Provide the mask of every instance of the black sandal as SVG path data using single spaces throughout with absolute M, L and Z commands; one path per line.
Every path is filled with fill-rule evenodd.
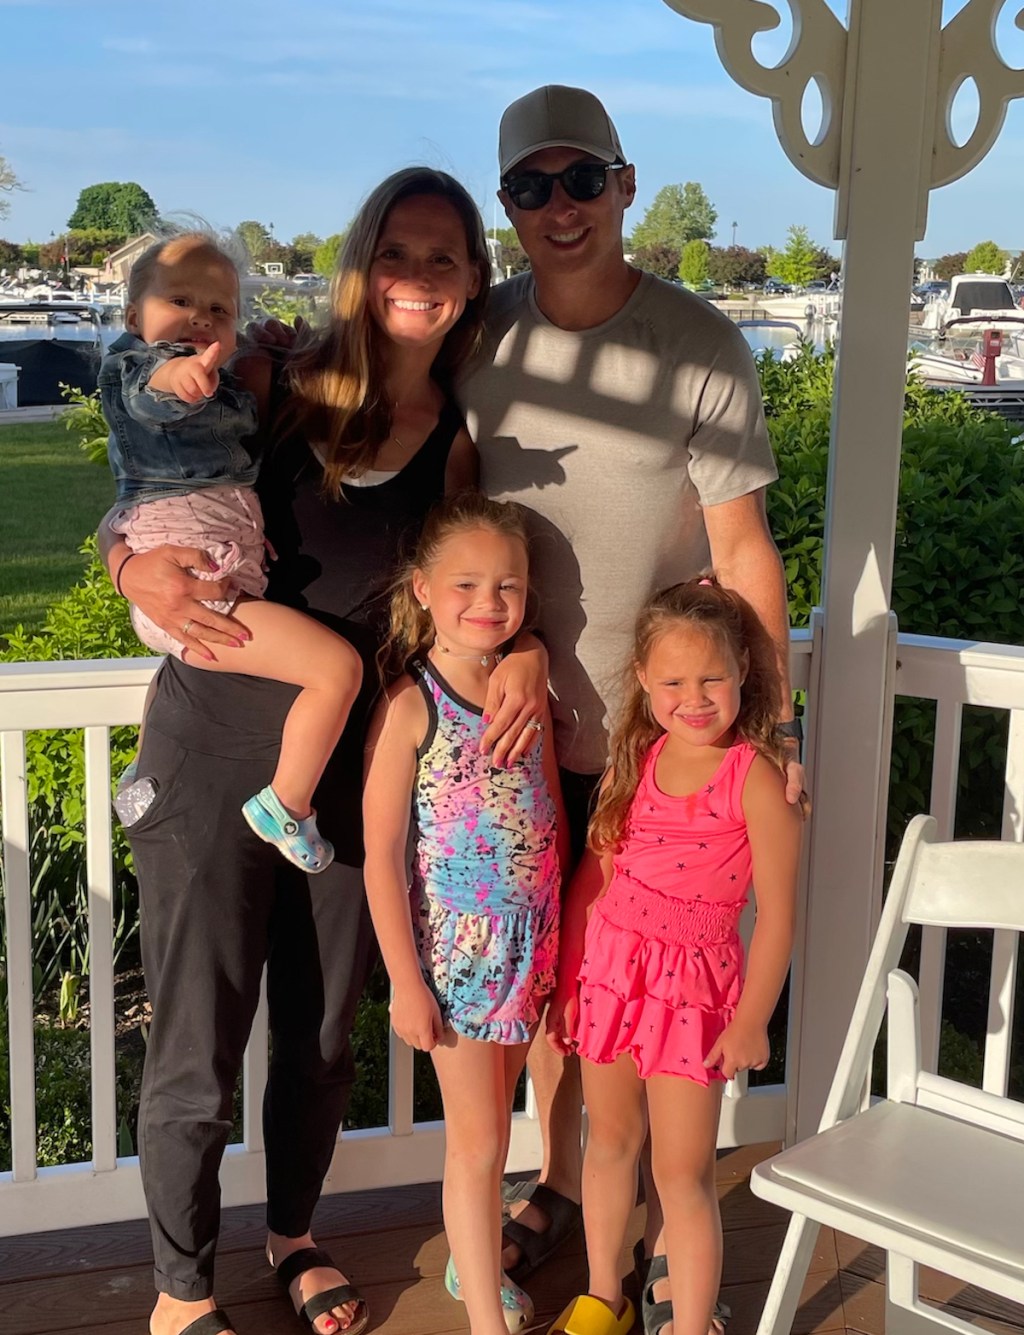
M 541 1183 L 533 1183 L 527 1199 L 538 1207 L 548 1218 L 548 1226 L 541 1231 L 534 1230 L 514 1219 L 504 1224 L 502 1231 L 503 1246 L 510 1243 L 519 1247 L 521 1255 L 517 1263 L 504 1271 L 517 1285 L 530 1276 L 578 1230 L 582 1223 L 582 1208 L 578 1203 Z
M 179 1335 L 221 1335 L 221 1332 L 234 1330 L 232 1323 L 223 1309 L 217 1308 L 210 1312 L 205 1314 L 189 1324 L 181 1331 Z
M 646 1270 L 646 1278 L 643 1277 L 644 1256 L 642 1238 L 634 1248 L 634 1259 L 638 1275 L 641 1281 L 641 1316 L 644 1335 L 656 1335 L 673 1319 L 672 1302 L 670 1298 L 658 1302 L 654 1301 L 653 1290 L 655 1283 L 668 1278 L 668 1264 L 666 1254 L 656 1254 L 651 1257 Z M 711 1320 L 724 1335 L 731 1316 L 731 1309 L 719 1301 L 715 1305 Z
M 369 1310 L 365 1299 L 350 1282 L 323 1291 L 307 1300 L 295 1313 L 311 1327 L 318 1318 L 345 1304 L 356 1303 L 362 1308 L 362 1316 L 357 1315 L 347 1327 L 342 1328 L 339 1323 L 339 1335 L 361 1335 L 369 1323 Z M 314 1268 L 339 1269 L 327 1251 L 314 1247 L 297 1249 L 283 1259 L 275 1269 L 276 1276 L 287 1294 L 295 1278 Z M 196 1335 L 217 1335 L 213 1330 L 206 1332 L 196 1332 Z

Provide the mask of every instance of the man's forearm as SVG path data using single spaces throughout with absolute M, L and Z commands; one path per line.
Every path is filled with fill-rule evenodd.
M 714 569 L 721 584 L 737 592 L 751 606 L 774 645 L 780 690 L 780 720 L 793 718 L 792 693 L 790 674 L 790 628 L 783 562 L 774 542 L 766 537 L 762 540 L 744 544 Z

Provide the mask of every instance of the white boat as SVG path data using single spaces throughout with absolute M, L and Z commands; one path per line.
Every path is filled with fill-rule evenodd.
M 961 335 L 972 326 L 980 330 L 999 329 L 1009 333 L 1019 333 L 1024 313 L 1018 305 L 1008 281 L 1002 276 L 981 273 L 959 274 L 951 280 L 949 294 L 935 297 L 927 302 L 922 315 L 921 326 L 943 338 L 954 321 Z
M 1017 304 L 1009 283 L 1001 276 L 975 273 L 959 275 L 952 279 L 949 294 L 930 301 L 925 308 L 922 329 L 932 337 L 912 348 L 910 369 L 927 383 L 936 387 L 982 385 L 985 365 L 984 337 L 988 330 L 999 334 L 1001 348 L 993 360 L 996 386 L 1024 389 L 1024 311 Z

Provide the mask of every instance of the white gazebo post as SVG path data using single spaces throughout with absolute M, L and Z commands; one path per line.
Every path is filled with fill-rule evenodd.
M 788 0 L 793 16 L 793 38 L 780 64 L 766 69 L 752 55 L 752 38 L 779 25 L 777 9 L 761 0 L 664 0 L 683 16 L 714 25 L 717 50 L 727 71 L 745 89 L 771 98 L 775 127 L 786 155 L 805 176 L 836 191 L 835 236 L 844 241 L 844 282 L 828 473 L 822 611 L 816 615 L 817 696 L 813 745 L 814 812 L 809 829 L 809 892 L 797 954 L 792 1001 L 796 1050 L 789 1053 L 790 1139 L 815 1130 L 850 1015 L 879 910 L 894 667 L 890 602 L 914 245 L 924 236 L 929 190 L 966 174 L 989 151 L 1002 125 L 1008 101 L 1024 94 L 1024 74 L 1005 65 L 995 50 L 995 23 L 1005 0 L 972 0 L 943 28 L 940 0 L 851 0 L 846 28 L 822 0 Z M 980 106 L 976 128 L 961 148 L 952 139 L 948 114 L 961 85 L 970 77 L 977 86 Z M 807 134 L 801 112 L 811 83 L 821 92 L 821 126 Z

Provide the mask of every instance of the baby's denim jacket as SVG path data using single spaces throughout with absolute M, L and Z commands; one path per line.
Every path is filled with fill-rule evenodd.
M 147 344 L 129 332 L 114 341 L 102 363 L 98 379 L 103 411 L 110 430 L 107 453 L 117 486 L 117 500 L 121 505 L 138 504 L 168 495 L 180 495 L 215 485 L 252 485 L 259 470 L 254 453 L 258 423 L 255 397 L 223 368 L 215 396 L 190 405 L 168 392 L 148 389 L 149 379 L 159 366 L 174 356 L 193 355 L 193 349 L 170 343 Z

